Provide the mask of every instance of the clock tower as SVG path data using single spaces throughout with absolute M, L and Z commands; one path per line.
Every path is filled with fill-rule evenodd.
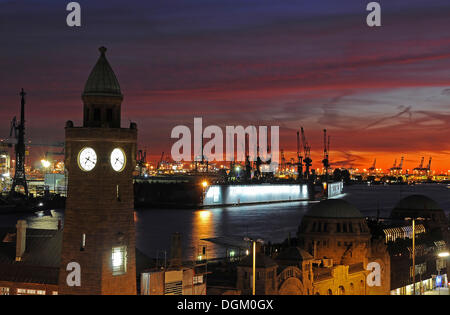
M 106 57 L 106 48 L 100 47 L 100 56 L 87 81 L 82 96 L 84 106 L 82 127 L 75 127 L 71 121 L 66 122 L 65 135 L 65 163 L 68 179 L 68 186 L 59 279 L 59 294 L 136 294 L 135 239 L 133 182 L 132 175 L 135 165 L 137 134 L 136 124 L 131 123 L 129 128 L 121 128 L 121 105 L 123 98 L 118 81 Z

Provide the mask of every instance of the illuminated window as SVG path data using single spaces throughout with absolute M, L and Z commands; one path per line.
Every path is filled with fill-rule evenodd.
M 10 293 L 10 288 L 8 287 L 0 287 L 0 295 L 9 295 Z
M 26 289 L 22 289 L 18 288 L 17 291 L 17 295 L 23 295 L 27 293 Z
M 113 275 L 120 275 L 126 273 L 126 263 L 127 253 L 126 246 L 120 246 L 116 247 L 113 247 L 112 252 L 112 267 Z
M 86 234 L 84 233 L 83 232 L 81 242 L 81 246 L 80 251 L 84 251 L 86 244 Z
M 196 284 L 202 284 L 203 282 L 203 275 L 197 275 L 193 277 L 193 282 L 194 286 Z
M 19 288 L 17 290 L 17 295 L 45 295 L 47 291 L 43 290 L 27 289 L 23 289 Z

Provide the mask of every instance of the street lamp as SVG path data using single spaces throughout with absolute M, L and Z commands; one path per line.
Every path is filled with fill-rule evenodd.
M 258 242 L 261 243 L 261 244 L 265 242 L 261 239 L 254 240 L 254 239 L 247 237 L 245 237 L 244 240 L 247 241 L 252 242 L 253 252 L 253 268 L 252 291 L 252 295 L 255 295 L 256 281 L 256 243 Z
M 413 273 L 413 295 L 416 295 L 415 286 L 416 286 L 415 283 L 415 221 L 418 220 L 423 220 L 425 219 L 420 217 L 414 218 L 415 217 L 409 218 L 411 217 L 407 217 L 404 219 L 408 221 L 411 220 L 412 222 L 412 255 Z

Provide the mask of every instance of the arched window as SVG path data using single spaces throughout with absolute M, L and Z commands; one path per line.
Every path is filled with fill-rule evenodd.
M 332 290 L 330 289 L 328 289 L 327 294 L 329 295 L 333 295 Z
M 339 286 L 338 290 L 338 294 L 341 295 L 345 295 L 345 288 L 343 286 Z

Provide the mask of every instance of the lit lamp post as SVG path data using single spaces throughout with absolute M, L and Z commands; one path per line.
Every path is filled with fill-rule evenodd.
M 244 240 L 247 241 L 252 242 L 253 261 L 252 274 L 253 274 L 252 278 L 252 295 L 255 295 L 256 287 L 256 244 L 257 242 L 261 243 L 265 242 L 261 239 L 254 240 L 248 237 L 245 237 Z
M 404 219 L 408 221 L 411 220 L 412 222 L 412 253 L 413 277 L 413 295 L 416 295 L 415 284 L 415 221 L 418 220 L 423 220 L 425 219 L 420 217 L 414 218 L 414 217 L 412 218 L 408 217 Z

